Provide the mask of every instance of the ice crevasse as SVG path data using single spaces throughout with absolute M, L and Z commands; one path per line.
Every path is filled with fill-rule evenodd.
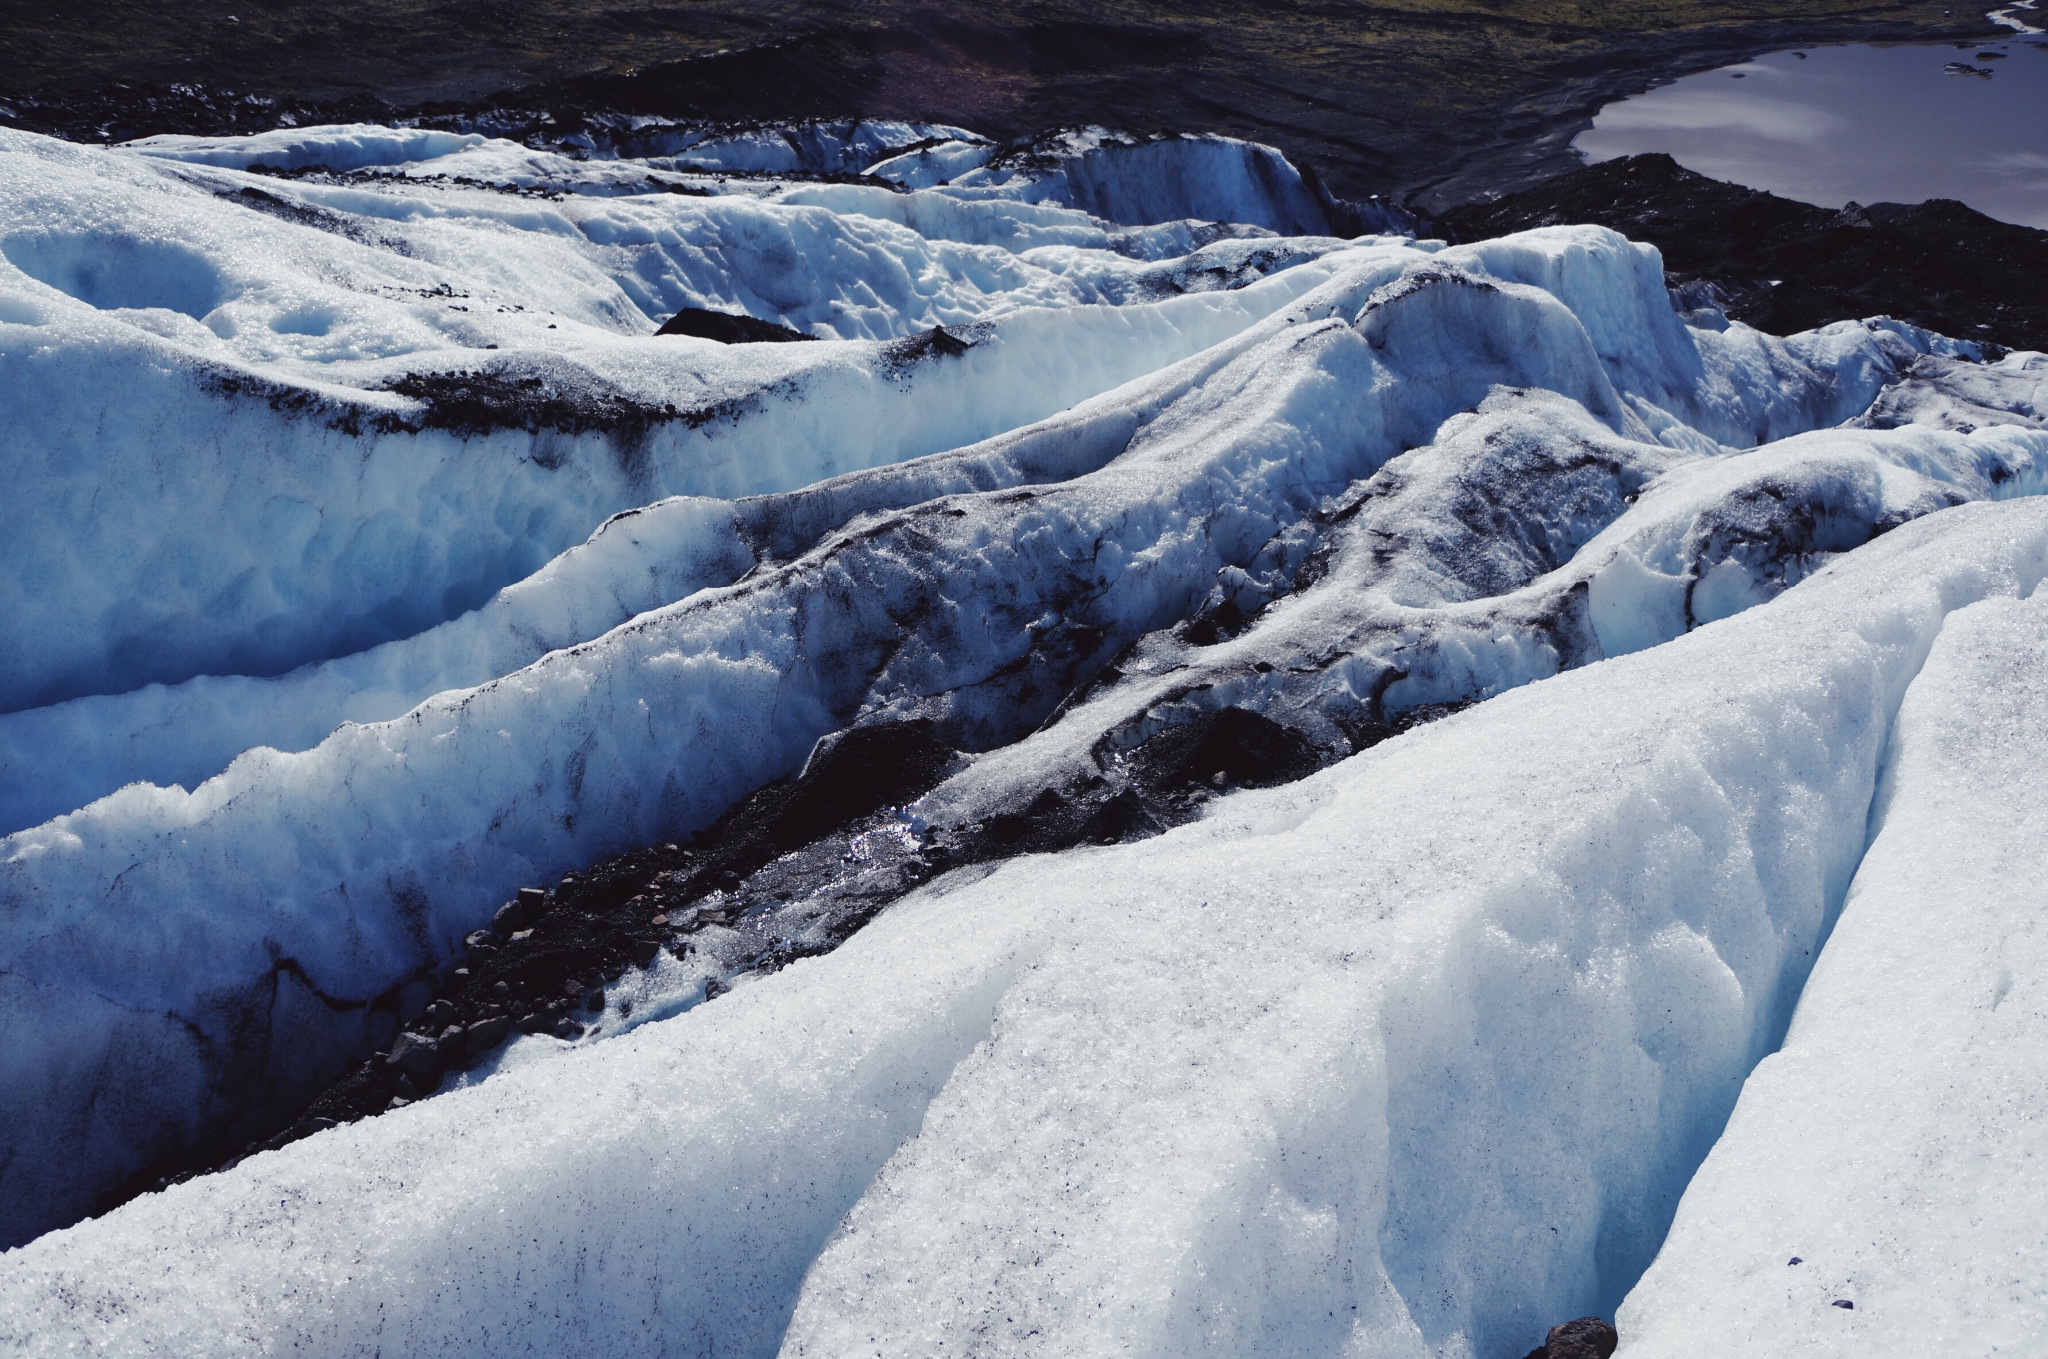
M 1662 1353 L 1715 1326 L 1747 1344 L 1906 1345 L 1884 1319 L 1919 1257 L 1858 1244 L 1844 1220 L 1896 1231 L 1896 1183 L 1959 1220 L 1989 1203 L 1996 1177 L 1929 1169 L 1907 1120 L 1890 1143 L 1852 1140 L 1869 1093 L 1929 1111 L 1938 1063 L 1912 1044 L 1922 1019 L 1995 1056 L 1969 1115 L 1996 1165 L 2025 1165 L 2032 984 L 2016 845 L 1979 807 L 1990 782 L 2035 791 L 2037 586 L 2048 566 L 2040 355 L 1981 365 L 1945 339 L 1879 319 L 1783 338 L 1681 324 L 1652 251 L 1585 227 L 1468 245 L 1128 232 L 983 174 L 954 193 L 755 183 L 722 197 L 617 194 L 624 162 L 590 162 L 605 192 L 542 202 L 413 173 L 279 182 L 217 147 L 91 179 L 77 149 L 21 138 L 0 167 L 54 211 L 142 214 L 218 296 L 112 296 L 90 234 L 0 233 L 0 382 L 82 357 L 130 378 L 42 421 L 57 441 L 161 407 L 195 416 L 114 450 L 175 489 L 195 465 L 233 469 L 206 494 L 244 499 L 350 448 L 434 475 L 335 503 L 286 582 L 237 575 L 278 541 L 253 520 L 181 566 L 189 596 L 137 630 L 130 597 L 164 562 L 135 560 L 129 584 L 55 572 L 70 627 L 18 667 L 0 735 L 14 833 L 0 841 L 0 1204 L 26 1243 L 0 1256 L 0 1343 L 27 1352 L 493 1353 L 573 1345 L 606 1353 L 1519 1355 L 1555 1319 L 1622 1306 L 1625 1353 Z M 701 826 L 849 725 L 920 718 L 972 758 L 907 816 L 974 818 L 1113 765 L 1118 742 L 1226 705 L 1285 721 L 1334 763 L 1299 784 L 1229 796 L 1159 837 L 957 870 L 912 893 L 835 952 L 740 984 L 716 1003 L 572 1050 L 538 1036 L 488 1079 L 76 1221 L 152 1157 L 291 1102 L 375 1043 L 369 999 L 438 974 L 512 887 Z M 1896 1058 L 1852 1078 L 1839 1059 L 1886 968 L 1937 945 L 1910 932 L 1931 891 L 1954 903 L 1938 982 L 1895 987 Z M 761 313 L 829 342 L 733 347 L 645 335 L 661 308 L 709 301 Z M 802 307 L 697 291 L 796 240 L 835 242 Z M 2012 1270 L 1946 1274 L 1952 1314 L 2003 1338 L 1988 1316 L 2045 1251 L 2008 1212 Z M 153 677 L 132 641 L 185 609 L 212 629 L 201 658 Z M 1791 1127 L 1854 1193 L 1848 1220 L 1767 1149 Z M 361 591 L 344 545 L 401 542 L 414 577 Z M 470 402 L 539 391 L 517 418 L 450 416 L 448 377 Z M 1431 705 L 1467 710 L 1373 745 L 1351 733 Z M 496 504 L 454 493 L 480 467 L 507 472 Z M 458 138 L 421 162 L 526 151 Z M 438 556 L 483 530 L 495 562 Z M 505 289 L 551 280 L 546 319 Z M 292 330 L 315 296 L 335 337 Z M 352 130 L 357 158 L 413 154 Z M 1186 619 L 1244 619 L 1198 642 Z M 245 454 L 284 438 L 283 472 Z

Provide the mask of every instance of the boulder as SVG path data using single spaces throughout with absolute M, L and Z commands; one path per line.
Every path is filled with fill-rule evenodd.
M 494 1048 L 506 1038 L 512 1024 L 508 1017 L 500 1015 L 484 1019 L 468 1026 L 463 1035 L 464 1049 L 470 1055 L 477 1055 Z
M 387 1065 L 406 1074 L 427 1077 L 437 1071 L 441 1063 L 439 1045 L 436 1040 L 409 1031 L 402 1032 L 394 1042 L 385 1060 Z

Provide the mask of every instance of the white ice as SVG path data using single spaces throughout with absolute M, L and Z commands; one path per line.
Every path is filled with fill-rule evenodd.
M 893 908 L 841 949 L 700 1004 L 703 962 L 674 960 L 617 986 L 596 1042 L 526 1038 L 434 1100 L 288 1146 L 0 1255 L 0 1344 L 37 1352 L 936 1353 L 1519 1355 L 1555 1320 L 1614 1307 L 1643 1271 L 1753 1066 L 1772 1049 L 1623 1325 L 1646 1355 L 1753 1287 L 1748 1242 L 1820 1210 L 1794 1191 L 1762 1203 L 1745 1130 L 1825 1117 L 1772 1093 L 1775 1070 L 1826 1067 L 1932 881 L 1976 913 L 1949 946 L 1959 979 L 2011 914 L 2019 810 L 1943 842 L 1967 797 L 2029 775 L 2031 592 L 2048 568 L 2048 507 L 2048 469 L 2041 355 L 1977 364 L 1971 348 L 1879 317 L 1785 338 L 1681 322 L 1653 251 L 1586 227 L 1466 245 L 1332 236 L 1331 205 L 1268 147 L 1084 132 L 1000 153 L 961 129 L 861 123 L 541 151 L 481 136 L 355 127 L 101 150 L 0 133 L 0 459 L 0 896 L 0 1214 L 11 1242 L 75 1221 L 131 1172 L 221 1126 L 290 1107 L 382 1038 L 369 998 L 421 991 L 511 888 L 699 828 L 852 720 L 928 716 L 980 756 L 923 807 L 975 815 L 1202 706 L 1250 706 L 1347 751 L 1342 718 L 1484 701 L 1284 789 L 1229 797 L 1163 838 L 955 873 Z M 731 347 L 650 332 L 681 305 L 748 312 L 819 340 Z M 1880 1228 L 1927 1143 L 1904 1118 L 1846 1185 Z M 1921 1239 L 1893 1251 L 1822 1240 L 1825 1279 L 1904 1280 Z M 1122 677 L 1073 706 L 1051 651 L 1129 645 Z M 1239 636 L 1198 648 L 1174 628 L 1224 599 L 1257 616 Z M 1990 1326 L 1987 1274 L 1951 1272 L 1956 1326 Z M 1782 1333 L 1883 1339 L 1858 1302 Z M 1904 1107 L 1933 1087 L 1926 1051 L 1878 1072 Z M 1914 1180 L 1956 1222 L 1988 1181 Z M 508 415 L 464 424 L 460 386 Z M 2017 1029 L 1997 1068 L 2033 1078 Z M 874 184 L 804 181 L 872 166 Z
M 1774 603 L 1645 653 L 1524 688 L 1288 788 L 1229 799 L 1200 824 L 1133 846 L 1015 862 L 979 879 L 940 880 L 831 954 L 614 1041 L 268 1154 L 0 1257 L 0 1316 L 17 1346 L 124 1352 L 473 1353 L 570 1347 L 616 1354 L 1233 1353 L 1495 1355 L 1531 1342 L 1551 1320 L 1611 1305 L 1657 1245 L 1664 1219 L 1754 1063 L 1773 1044 L 1856 864 L 1893 710 L 1952 612 L 1977 599 L 2025 595 L 2048 570 L 2048 504 L 1969 507 L 1909 524 Z
M 2048 1329 L 2048 996 L 2048 897 L 2037 852 L 2048 824 L 2048 595 L 1987 600 L 1952 614 L 1903 700 L 1870 820 L 1871 840 L 1782 1047 L 1751 1075 L 1727 1129 L 1686 1193 L 1668 1242 L 1620 1314 L 1627 1359 L 1698 1353 L 1702 1336 L 1739 1355 L 2038 1354 Z

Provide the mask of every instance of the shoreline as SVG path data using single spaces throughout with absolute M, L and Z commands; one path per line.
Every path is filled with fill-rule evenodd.
M 183 80 L 138 56 L 127 67 L 39 81 L 31 62 L 0 62 L 0 123 L 88 142 L 175 132 L 221 135 L 332 121 L 457 121 L 490 112 L 547 116 L 559 123 L 608 114 L 646 115 L 713 124 L 765 124 L 854 117 L 958 124 L 1009 142 L 1056 127 L 1098 124 L 1135 132 L 1216 132 L 1274 145 L 1343 199 L 1383 198 L 1428 214 L 1517 191 L 1583 164 L 1570 145 L 1605 104 L 1680 77 L 1786 48 L 1861 43 L 1981 42 L 2011 31 L 1981 14 L 1917 18 L 1929 6 L 1899 5 L 1899 15 L 1775 17 L 1694 29 L 1584 31 L 1461 13 L 1364 10 L 1381 29 L 1346 31 L 1350 48 L 1311 51 L 1322 30 L 1251 32 L 1247 16 L 1195 11 L 1186 22 L 1094 26 L 1073 41 L 1056 42 L 1052 24 L 1006 28 L 1000 14 L 976 30 L 940 31 L 910 15 L 861 27 L 806 26 L 779 37 L 621 71 L 556 70 L 539 79 L 508 78 L 481 95 L 394 71 L 383 84 L 318 90 L 300 58 L 271 57 L 227 79 L 228 52 Z

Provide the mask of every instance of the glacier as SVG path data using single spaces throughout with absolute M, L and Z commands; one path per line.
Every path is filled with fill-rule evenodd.
M 1997 1292 L 2036 1275 L 2027 1114 L 2038 1102 L 2021 845 L 2038 809 L 2038 586 L 2048 545 L 2048 356 L 1986 352 L 1880 317 L 1781 338 L 1673 306 L 1655 250 L 1582 226 L 1449 246 L 1389 212 L 1336 204 L 1271 150 L 1224 138 L 1131 138 L 1091 128 L 1005 149 L 962 128 L 849 123 L 709 133 L 649 125 L 582 147 L 370 125 L 92 148 L 0 132 L 0 400 L 8 408 L 0 704 L 0 1340 L 17 1352 L 492 1353 L 573 1343 L 613 1353 L 1282 1353 L 1516 1358 L 1555 1320 L 1619 1308 L 1625 1357 L 1730 1343 L 1903 1353 L 1944 1333 L 2015 1345 L 2039 1308 L 1997 1319 Z M 710 833 L 754 791 L 817 765 L 845 734 L 915 731 L 947 756 L 929 783 L 864 822 L 923 865 L 872 919 L 770 863 L 727 890 L 743 919 L 665 946 L 574 1039 L 530 1031 L 432 1097 L 260 1150 L 322 1087 L 411 1025 L 506 897 L 638 847 Z M 1161 786 L 1151 752 L 1227 720 L 1277 734 L 1293 763 L 1281 787 Z M 753 316 L 813 342 L 731 345 L 653 332 L 682 307 Z M 1929 1168 L 1967 1051 L 1983 1142 L 1969 1171 Z M 158 1168 L 207 1146 L 255 1153 L 135 1198 Z M 1999 1212 L 2007 1276 L 1951 1228 Z
M 1356 1352 L 1495 1353 L 1539 1323 L 1607 1302 L 1656 1242 L 1657 1217 L 1773 1036 L 1855 867 L 1891 714 L 1950 611 L 1973 598 L 2019 596 L 2048 572 L 2048 521 L 2038 500 L 1922 519 L 1776 603 L 1638 655 L 1522 688 L 1282 790 L 1237 795 L 1195 826 L 1134 845 L 1019 861 L 977 881 L 933 884 L 833 953 L 611 1042 L 265 1155 L 9 1253 L 1 1286 L 9 1329 L 134 1353 L 290 1345 L 321 1352 L 480 1352 L 573 1342 L 627 1354 L 696 1350 L 923 1353 L 964 1335 L 967 1349 Z M 1726 676 L 1710 696 L 1681 680 Z

